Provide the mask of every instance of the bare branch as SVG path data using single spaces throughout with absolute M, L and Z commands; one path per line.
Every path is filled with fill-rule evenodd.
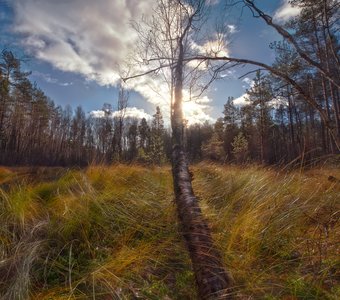
M 291 44 L 293 45 L 300 57 L 306 61 L 310 65 L 315 67 L 330 81 L 336 86 L 340 89 L 340 84 L 339 80 L 335 79 L 333 75 L 318 62 L 314 60 L 308 55 L 306 53 L 299 45 L 292 35 L 286 30 L 281 26 L 274 22 L 273 21 L 272 17 L 266 14 L 260 9 L 255 5 L 253 0 L 244 0 L 244 2 L 248 8 L 252 11 L 252 13 L 256 12 L 260 18 L 262 18 L 268 25 L 272 27 L 284 38 Z
M 250 71 L 246 73 L 239 77 L 237 78 L 240 79 L 241 79 L 251 74 L 256 73 L 256 72 L 265 70 L 268 71 L 268 70 L 261 68 L 257 68 L 257 69 Z
M 156 73 L 162 69 L 166 68 L 173 67 L 175 63 L 173 63 L 169 64 L 161 65 L 157 67 L 147 71 L 137 74 L 125 77 L 121 77 L 121 79 L 124 83 L 125 82 L 129 80 L 141 77 L 154 73 Z

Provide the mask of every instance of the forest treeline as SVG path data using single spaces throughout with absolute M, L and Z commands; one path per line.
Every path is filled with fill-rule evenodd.
M 126 118 L 125 113 L 128 97 L 127 91 L 120 89 L 118 101 L 119 111 L 115 116 L 111 104 L 103 104 L 103 117 L 96 117 L 91 114 L 87 114 L 80 106 L 74 110 L 69 106 L 63 107 L 54 103 L 42 90 L 29 80 L 30 73 L 22 72 L 20 60 L 10 51 L 4 50 L 1 55 L 0 90 L 0 163 L 6 165 L 78 165 L 82 166 L 92 163 L 111 163 L 115 161 L 132 161 L 138 158 L 142 162 L 149 162 L 148 157 L 152 157 L 152 161 L 159 163 L 164 160 L 162 156 L 164 152 L 163 145 L 164 138 L 169 135 L 165 132 L 162 115 L 158 107 L 152 121 L 148 123 L 144 118 L 140 122 L 136 119 Z
M 276 56 L 272 67 L 291 78 L 309 95 L 311 101 L 307 101 L 296 87 L 285 80 L 261 70 L 252 73 L 254 77 L 243 105 L 236 105 L 232 97 L 227 97 L 221 117 L 213 124 L 195 124 L 185 128 L 185 143 L 189 158 L 193 161 L 208 159 L 226 162 L 256 162 L 268 164 L 287 163 L 299 157 L 308 160 L 339 152 L 335 141 L 340 140 L 340 98 L 339 87 L 333 78 L 340 78 L 339 37 L 339 2 L 321 0 L 312 2 L 304 1 L 300 15 L 285 24 L 285 28 L 291 32 L 299 47 L 312 59 L 319 62 L 324 72 L 306 63 L 297 52 L 296 48 L 285 40 L 275 42 L 270 45 Z M 22 71 L 21 61 L 9 49 L 2 51 L 0 59 L 0 163 L 7 165 L 86 165 L 92 163 L 130 162 L 134 161 L 159 164 L 171 158 L 171 133 L 164 125 L 162 113 L 158 107 L 151 121 L 127 118 L 125 113 L 128 102 L 128 93 L 121 87 L 116 104 L 105 104 L 103 108 L 103 116 L 99 118 L 87 113 L 79 106 L 74 110 L 69 106 L 61 107 L 48 98 L 42 90 L 29 80 L 29 73 Z

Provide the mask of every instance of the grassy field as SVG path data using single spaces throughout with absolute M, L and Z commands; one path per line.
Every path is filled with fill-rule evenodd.
M 170 167 L 148 169 L 143 167 L 118 165 L 110 167 L 90 167 L 84 170 L 71 170 L 59 168 L 33 169 L 14 169 L 0 168 L 0 299 L 196 299 L 194 279 L 186 249 L 180 234 L 173 197 Z M 327 180 L 330 175 L 340 179 L 340 169 L 320 168 L 302 172 L 279 172 L 273 169 L 255 166 L 239 167 L 210 165 L 201 163 L 193 167 L 195 191 L 213 232 L 216 243 L 235 282 L 235 299 L 340 299 L 340 260 L 339 256 L 340 226 L 340 182 Z

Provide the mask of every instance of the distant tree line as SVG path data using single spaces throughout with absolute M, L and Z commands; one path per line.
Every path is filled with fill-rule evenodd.
M 166 147 L 169 147 L 169 134 L 165 129 L 162 115 L 158 106 L 152 120 L 148 123 L 146 119 L 139 120 L 125 117 L 125 111 L 127 106 L 128 94 L 124 89 L 120 88 L 117 104 L 117 110 L 115 114 L 110 104 L 104 104 L 102 117 L 97 117 L 85 113 L 81 107 L 77 107 L 74 112 L 70 106 L 63 107 L 57 105 L 45 95 L 46 94 L 28 79 L 29 73 L 22 72 L 20 60 L 10 51 L 5 50 L 1 53 L 0 62 L 0 163 L 7 165 L 86 165 L 92 163 L 111 163 L 115 161 L 139 161 L 145 163 L 153 163 L 160 164 L 166 160 Z
M 213 136 L 204 147 L 205 152 L 212 158 L 221 160 L 244 161 L 255 161 L 263 163 L 286 163 L 299 158 L 304 161 L 340 152 L 340 51 L 339 36 L 340 2 L 332 0 L 295 0 L 290 2 L 301 9 L 300 14 L 283 25 L 277 23 L 257 7 L 254 0 L 243 0 L 242 3 L 252 11 L 253 15 L 261 19 L 281 35 L 284 40 L 270 44 L 276 55 L 274 63 L 270 65 L 245 59 L 229 59 L 229 61 L 245 64 L 252 64 L 258 67 L 252 86 L 247 92 L 247 104 L 240 107 L 235 106 L 231 98 L 226 102 L 223 118 L 219 119 L 215 125 Z
M 266 164 L 288 163 L 299 158 L 306 161 L 330 154 L 338 153 L 338 150 L 325 125 L 316 110 L 304 101 L 287 85 L 280 86 L 276 79 L 270 76 L 265 76 L 258 70 L 251 86 L 246 94 L 244 104 L 240 106 L 235 105 L 233 97 L 229 97 L 224 107 L 223 116 L 218 119 L 214 126 L 213 134 L 208 142 L 202 146 L 203 154 L 211 159 L 222 161 L 231 161 L 240 163 L 249 162 L 256 162 Z M 321 91 L 314 90 L 317 96 L 316 100 L 320 103 L 324 102 Z M 305 84 L 320 85 L 320 82 L 309 77 Z M 330 116 L 335 120 L 335 113 L 331 113 L 334 109 L 328 100 Z M 335 100 L 338 106 L 339 96 Z
M 185 142 L 186 150 L 191 161 L 198 161 L 205 159 L 227 162 L 255 162 L 267 164 L 287 163 L 296 159 L 308 160 L 339 152 L 340 130 L 340 88 L 339 2 L 328 0 L 308 1 L 295 1 L 302 9 L 299 16 L 286 23 L 284 27 L 292 35 L 270 45 L 277 55 L 271 67 L 283 76 L 273 76 L 260 70 L 256 70 L 252 84 L 245 97 L 247 101 L 242 105 L 235 105 L 233 97 L 229 97 L 224 106 L 223 116 L 213 125 L 207 123 L 190 125 L 185 128 Z M 170 159 L 171 153 L 171 136 L 169 130 L 165 128 L 161 111 L 158 107 L 151 121 L 128 118 L 125 115 L 129 94 L 121 87 L 119 92 L 116 113 L 110 104 L 105 104 L 103 108 L 104 115 L 100 118 L 86 114 L 82 108 L 78 107 L 73 111 L 70 106 L 62 107 L 56 104 L 46 96 L 42 90 L 29 80 L 29 73 L 22 71 L 21 62 L 10 50 L 3 50 L 0 59 L 0 163 L 8 165 L 36 164 L 41 165 L 86 165 L 91 163 L 136 162 L 160 164 Z M 291 45 L 290 37 L 298 47 Z M 301 52 L 309 59 L 302 59 Z M 269 22 L 266 15 L 262 16 Z M 252 1 L 246 1 L 250 6 Z
M 29 73 L 21 72 L 20 61 L 9 51 L 3 51 L 1 56 L 0 87 L 0 163 L 7 165 L 78 165 L 83 166 L 92 163 L 132 162 L 160 164 L 170 160 L 171 150 L 171 136 L 169 130 L 165 128 L 162 114 L 159 106 L 149 123 L 145 118 L 139 120 L 125 116 L 128 98 L 127 92 L 120 88 L 117 104 L 118 113 L 114 111 L 111 104 L 104 104 L 101 118 L 86 114 L 82 108 L 78 107 L 73 111 L 70 106 L 63 107 L 56 105 L 34 84 L 28 79 Z M 208 123 L 191 125 L 186 128 L 185 137 L 186 150 L 191 161 L 211 160 L 236 163 L 255 162 L 268 164 L 287 163 L 303 155 L 306 160 L 337 152 L 336 146 L 317 111 L 300 98 L 289 85 L 283 84 L 273 77 L 265 75 L 258 71 L 250 88 L 247 92 L 245 104 L 235 106 L 233 97 L 229 97 L 224 106 L 223 116 L 213 124 Z M 335 105 L 339 105 L 339 91 L 328 82 L 327 87 L 319 77 L 305 76 L 305 87 L 313 88 L 316 101 L 326 107 L 335 124 L 337 118 Z

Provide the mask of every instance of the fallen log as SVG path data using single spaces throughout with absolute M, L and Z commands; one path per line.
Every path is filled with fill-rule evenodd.
M 191 259 L 199 294 L 200 299 L 206 300 L 215 299 L 231 299 L 231 279 L 224 267 L 221 255 L 213 242 L 211 232 L 199 206 L 198 200 L 195 196 L 192 188 L 191 177 L 186 156 L 183 150 L 178 145 L 173 147 L 172 158 L 172 168 L 174 185 L 175 199 L 177 207 L 177 211 L 183 236 L 186 242 L 189 253 Z

